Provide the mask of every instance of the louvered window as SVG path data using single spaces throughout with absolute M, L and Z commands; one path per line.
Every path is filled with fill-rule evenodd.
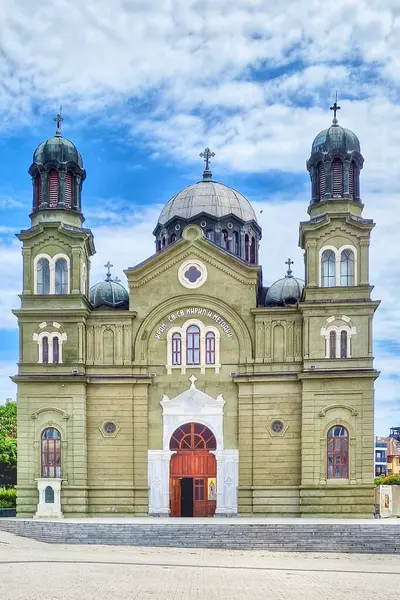
M 66 174 L 65 183 L 65 198 L 64 205 L 66 209 L 70 209 L 72 207 L 73 197 L 73 177 L 71 172 L 67 172 Z
M 342 163 L 340 159 L 335 159 L 332 164 L 332 193 L 333 197 L 342 197 L 343 193 L 343 167 Z
M 57 171 L 53 170 L 49 172 L 48 179 L 48 204 L 49 208 L 56 208 L 58 203 L 58 184 L 59 180 Z
M 354 176 L 355 178 L 355 172 L 354 163 L 353 160 L 350 164 L 349 169 L 349 194 L 351 199 L 354 199 L 355 185 Z
M 40 205 L 42 201 L 42 186 L 41 177 L 39 173 L 36 177 L 36 190 L 37 206 L 41 206 Z
M 323 163 L 318 164 L 318 193 L 319 199 L 323 199 L 324 196 L 326 192 L 326 182 L 325 171 L 325 167 Z

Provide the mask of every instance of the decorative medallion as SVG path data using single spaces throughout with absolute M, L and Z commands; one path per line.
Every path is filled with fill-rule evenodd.
M 107 422 L 106 424 L 105 422 L 104 429 L 105 433 L 109 434 L 113 434 L 115 432 L 116 428 L 116 427 L 115 423 L 111 422 Z
M 100 432 L 102 433 L 103 437 L 116 437 L 117 435 L 120 430 L 120 428 L 115 421 L 107 420 L 108 421 L 103 421 L 102 425 L 99 428 Z
M 284 425 L 283 425 L 282 421 L 276 420 L 272 422 L 271 427 L 272 431 L 275 433 L 281 433 L 283 429 Z
M 205 282 L 207 278 L 207 270 L 205 265 L 201 262 L 195 259 L 191 259 L 184 262 L 180 267 L 178 273 L 178 278 L 180 282 L 184 287 L 193 289 L 201 287 Z

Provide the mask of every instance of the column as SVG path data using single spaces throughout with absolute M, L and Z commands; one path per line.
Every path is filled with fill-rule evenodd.
M 212 452 L 216 456 L 217 468 L 217 497 L 216 510 L 215 514 L 218 516 L 233 516 L 237 515 L 238 509 L 238 490 L 238 450 L 226 450 L 218 451 Z

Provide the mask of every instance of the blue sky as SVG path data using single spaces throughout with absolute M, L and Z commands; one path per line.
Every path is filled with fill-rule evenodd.
M 375 286 L 373 297 L 383 301 L 375 319 L 375 365 L 383 372 L 376 385 L 376 433 L 383 434 L 400 422 L 400 308 L 398 304 L 400 207 L 400 115 L 399 94 L 400 72 L 400 6 L 397 0 L 337 0 L 331 3 L 319 0 L 280 0 L 279 4 L 264 0 L 85 0 L 55 0 L 36 5 L 28 0 L 2 0 L 0 7 L 0 275 L 3 287 L 0 302 L 0 402 L 16 393 L 8 375 L 16 372 L 17 330 L 11 308 L 18 307 L 21 284 L 21 254 L 15 232 L 28 227 L 32 186 L 27 173 L 35 146 L 54 133 L 53 117 L 62 103 L 64 116 L 63 131 L 80 149 L 88 175 L 84 186 L 83 207 L 87 225 L 94 231 L 97 252 L 92 264 L 92 284 L 103 277 L 103 264 L 109 259 L 114 265 L 113 273 L 124 280 L 123 269 L 146 258 L 154 249 L 152 232 L 163 204 L 182 187 L 200 178 L 203 166 L 199 153 L 207 144 L 216 154 L 212 167 L 215 179 L 239 189 L 255 205 L 263 231 L 261 256 L 265 285 L 282 276 L 288 254 L 295 260 L 294 273 L 303 276 L 302 257 L 298 244 L 298 222 L 305 219 L 310 195 L 308 174 L 304 168 L 314 136 L 331 122 L 329 107 L 339 89 L 339 122 L 357 132 L 366 161 L 362 176 L 364 215 L 377 221 L 371 244 L 371 281 Z

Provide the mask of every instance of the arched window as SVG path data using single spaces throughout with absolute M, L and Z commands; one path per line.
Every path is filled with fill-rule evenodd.
M 324 163 L 319 163 L 318 168 L 318 196 L 320 200 L 324 198 L 326 191 L 326 180 L 325 167 Z
M 42 202 L 42 182 L 40 173 L 38 173 L 35 180 L 36 190 L 36 204 L 39 208 Z
M 166 238 L 167 237 L 163 236 L 162 241 L 162 247 L 164 248 L 166 245 Z
M 214 435 L 209 428 L 199 423 L 187 423 L 178 428 L 171 436 L 170 445 L 170 450 L 185 450 L 189 451 L 198 450 L 216 450 L 216 440 Z
M 230 247 L 228 231 L 226 230 L 222 230 L 221 235 L 221 246 L 225 249 L 229 251 L 230 250 L 229 245 Z
M 251 264 L 255 264 L 256 262 L 256 240 L 254 236 L 251 237 L 250 256 L 250 262 Z
M 206 335 L 206 364 L 215 364 L 215 334 L 212 332 L 208 332 Z
M 332 197 L 343 197 L 343 165 L 341 159 L 335 159 L 332 163 Z
M 65 183 L 65 196 L 64 204 L 65 208 L 71 208 L 73 205 L 73 176 L 72 174 L 69 170 L 66 174 Z
M 58 364 L 60 356 L 59 355 L 59 341 L 58 337 L 54 337 L 52 341 L 52 360 L 53 364 Z
M 247 233 L 245 236 L 245 260 L 248 261 L 249 261 L 250 248 L 249 247 L 250 245 L 249 236 Z
M 198 327 L 192 324 L 187 330 L 187 365 L 200 365 L 200 332 Z
M 49 208 L 56 208 L 58 204 L 58 195 L 59 181 L 58 172 L 52 169 L 48 174 L 48 204 Z
M 355 278 L 354 276 L 355 272 L 354 265 L 354 253 L 350 249 L 346 249 L 341 252 L 340 273 L 340 286 L 353 286 L 355 282 Z
M 334 287 L 336 282 L 335 269 L 335 253 L 331 250 L 325 250 L 322 254 L 321 264 L 322 270 L 322 287 Z
M 46 336 L 42 338 L 42 360 L 43 364 L 48 364 L 49 360 L 49 340 L 47 336 Z
M 351 161 L 349 167 L 349 194 L 351 199 L 354 199 L 356 186 L 355 185 L 355 170 L 354 161 Z
M 214 240 L 214 231 L 210 229 L 206 231 L 206 238 L 211 241 L 213 242 Z
M 336 357 L 336 333 L 335 331 L 331 331 L 329 335 L 329 358 L 335 359 Z
M 342 330 L 340 333 L 340 358 L 344 359 L 348 357 L 348 335 L 346 330 Z
M 68 294 L 68 266 L 66 258 L 60 258 L 56 261 L 55 268 L 55 294 Z
M 157 243 L 157 251 L 160 251 L 161 249 L 161 240 L 158 240 Z
M 348 478 L 348 432 L 346 428 L 340 425 L 332 427 L 328 432 L 327 439 L 327 479 L 344 479 Z
M 239 236 L 238 232 L 233 232 L 232 237 L 232 253 L 236 255 L 239 255 Z
M 37 294 L 42 295 L 48 295 L 50 292 L 50 269 L 49 260 L 45 258 L 41 258 L 38 262 L 36 267 L 37 271 Z
M 41 476 L 44 478 L 61 478 L 61 437 L 59 431 L 53 428 L 47 428 L 42 432 L 41 441 Z
M 175 242 L 177 238 L 176 239 L 176 234 L 172 234 L 170 237 L 170 243 L 174 243 Z
M 175 333 L 172 337 L 172 364 L 175 365 L 181 365 L 182 360 L 181 351 L 181 336 L 179 333 Z

